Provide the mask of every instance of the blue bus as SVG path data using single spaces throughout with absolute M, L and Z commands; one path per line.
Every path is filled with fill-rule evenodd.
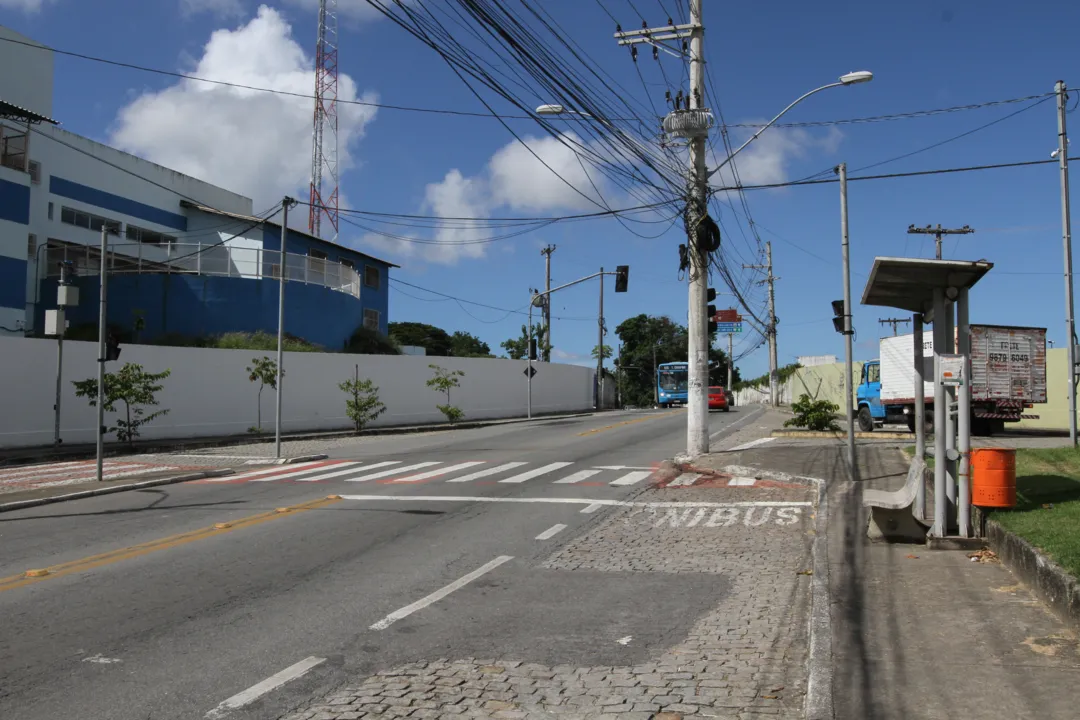
M 656 381 L 658 390 L 657 395 L 660 408 L 667 408 L 675 404 L 686 404 L 688 400 L 688 362 L 671 362 L 657 365 L 657 376 Z

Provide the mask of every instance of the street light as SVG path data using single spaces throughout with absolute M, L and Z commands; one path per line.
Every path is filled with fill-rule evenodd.
M 730 162 L 733 158 L 795 106 L 812 95 L 824 90 L 836 87 L 853 85 L 868 82 L 873 79 L 873 72 L 863 70 L 848 73 L 838 78 L 837 82 L 828 84 L 807 92 L 786 107 L 770 121 L 762 127 L 742 145 L 723 160 L 717 167 L 706 173 L 706 178 L 710 177 Z

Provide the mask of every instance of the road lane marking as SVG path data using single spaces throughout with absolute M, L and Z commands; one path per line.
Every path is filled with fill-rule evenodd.
M 633 637 L 628 635 L 624 637 L 617 640 L 616 642 L 621 645 L 626 646 L 632 641 Z
M 276 466 L 262 470 L 250 471 L 221 478 L 210 478 L 206 482 L 221 482 L 243 480 L 254 477 L 275 473 L 281 473 L 293 471 L 297 471 L 303 468 L 316 469 L 327 464 L 326 462 L 309 462 L 294 465 L 287 467 Z
M 339 467 L 349 466 L 345 469 L 339 470 L 332 472 L 322 473 L 309 477 L 298 478 L 295 482 L 317 482 L 353 473 L 360 469 L 367 470 L 363 467 L 359 468 L 355 466 L 359 464 L 358 462 L 349 462 L 345 463 L 341 463 Z
M 425 608 L 503 564 L 513 559 L 513 556 L 500 556 L 453 582 L 415 602 L 391 613 L 381 620 L 370 626 L 371 630 L 384 630 L 397 621 L 407 617 L 417 611 Z
M 647 478 L 653 474 L 652 469 L 645 471 L 632 471 L 611 482 L 610 485 L 617 486 L 626 486 L 633 485 Z
M 730 434 L 757 419 L 764 411 L 760 406 L 758 408 L 750 410 L 748 414 L 735 421 L 723 427 L 719 430 L 709 436 L 711 441 L 721 435 Z
M 756 478 L 741 476 L 731 477 L 728 483 L 729 486 L 753 486 L 756 482 Z
M 391 469 L 350 478 L 347 478 L 347 482 L 360 482 L 388 477 L 396 474 L 410 472 L 410 471 L 441 464 L 440 462 L 434 461 L 427 461 L 399 468 L 391 468 Z
M 564 468 L 573 464 L 572 462 L 554 462 L 539 468 L 522 473 L 499 481 L 501 483 L 521 483 L 533 478 Z
M 295 470 L 290 470 L 286 469 L 282 474 L 253 478 L 249 482 L 270 482 L 287 479 L 322 471 L 336 470 L 338 468 L 343 468 L 349 465 L 351 470 L 355 471 L 356 462 L 342 462 L 336 461 L 317 468 L 307 468 Z
M 469 461 L 409 476 L 395 479 L 395 482 L 417 482 L 436 477 L 460 470 L 485 464 L 485 461 Z
M 555 480 L 555 484 L 576 484 L 603 471 L 600 469 L 587 469 L 579 471 L 559 480 Z
M 276 510 L 224 523 L 224 527 L 211 526 L 114 550 L 104 553 L 75 560 L 34 571 L 34 576 L 27 573 L 0 579 L 0 593 L 55 578 L 113 564 L 117 562 L 146 555 L 266 522 L 278 518 L 286 517 L 298 511 L 314 510 L 339 501 L 341 496 L 333 496 L 288 507 L 284 513 Z
M 776 439 L 772 437 L 764 437 L 766 438 L 761 438 L 741 444 L 730 449 L 729 451 L 736 451 L 745 450 L 768 443 Z
M 579 511 L 584 514 L 591 514 L 604 507 L 604 505 L 600 503 L 593 503 Z
M 535 537 L 536 540 L 547 540 L 554 536 L 568 527 L 564 524 L 556 524 Z
M 577 434 L 579 436 L 587 436 L 628 425 L 642 422 L 659 418 L 667 417 L 674 414 L 685 412 L 685 410 L 676 410 L 674 411 L 642 417 L 624 421 L 603 427 L 591 429 Z
M 248 689 L 229 698 L 207 713 L 205 717 L 211 720 L 218 718 L 231 711 L 245 706 L 264 695 L 293 680 L 300 678 L 312 669 L 325 662 L 325 658 L 309 657 L 273 675 Z
M 593 466 L 598 469 L 603 470 L 650 470 L 655 469 L 651 467 L 641 466 L 627 466 L 615 465 L 613 466 Z
M 703 475 L 700 473 L 683 473 L 667 485 L 667 487 L 676 487 L 691 486 Z
M 509 462 L 499 466 L 479 471 L 456 478 L 448 479 L 447 483 L 454 483 L 467 482 L 472 480 L 497 474 L 517 468 L 526 465 L 526 462 Z
M 655 507 L 659 508 L 676 507 L 769 507 L 812 506 L 811 501 L 742 501 L 724 502 L 702 501 L 658 501 L 654 502 L 599 499 L 530 497 L 531 498 L 471 496 L 449 496 L 437 495 L 415 496 L 369 495 L 348 494 L 339 496 L 344 500 L 359 501 L 435 502 L 465 502 L 567 504 L 607 507 Z

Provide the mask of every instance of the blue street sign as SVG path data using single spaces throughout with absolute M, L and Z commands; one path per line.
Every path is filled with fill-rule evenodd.
M 735 333 L 742 333 L 742 323 L 717 323 L 717 332 L 722 334 Z

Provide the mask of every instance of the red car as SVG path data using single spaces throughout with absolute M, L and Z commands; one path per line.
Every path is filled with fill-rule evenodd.
M 708 387 L 708 406 L 710 410 L 716 409 L 728 412 L 730 408 L 726 391 L 723 387 Z

